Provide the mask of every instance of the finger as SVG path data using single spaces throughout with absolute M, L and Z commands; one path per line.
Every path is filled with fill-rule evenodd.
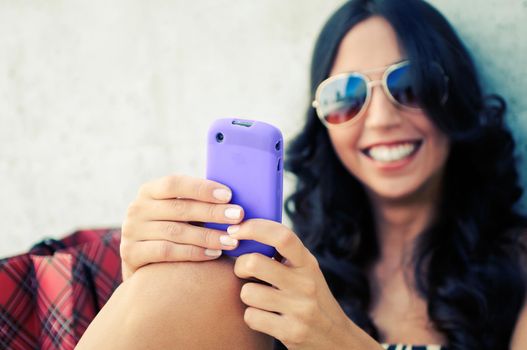
M 139 268 L 151 263 L 162 262 L 193 261 L 200 261 L 213 260 L 221 256 L 221 250 L 214 251 L 192 245 L 186 245 L 178 244 L 167 241 L 159 240 L 161 241 L 145 241 L 129 243 L 122 241 L 120 249 L 121 257 L 127 264 L 132 273 Z
M 234 274 L 240 278 L 246 279 L 254 277 L 280 289 L 284 289 L 295 277 L 288 267 L 259 253 L 252 253 L 250 254 L 243 254 L 236 259 L 234 266 Z
M 238 205 L 230 204 L 217 204 L 209 203 L 188 199 L 177 199 L 159 200 L 145 199 L 145 200 L 134 202 L 128 209 L 127 217 L 130 217 L 153 221 L 188 221 L 211 222 L 229 224 L 235 224 L 240 222 L 244 216 L 243 208 Z
M 287 307 L 288 300 L 276 288 L 257 283 L 246 283 L 241 287 L 240 296 L 241 300 L 247 305 L 263 310 L 274 312 L 282 313 Z
M 181 244 L 193 245 L 205 248 L 214 249 L 232 250 L 237 247 L 238 241 L 232 238 L 224 231 L 193 225 L 185 222 L 163 221 L 148 221 L 143 223 L 138 227 L 134 228 L 134 233 L 127 235 L 127 238 L 134 241 L 157 240 L 163 240 Z
M 219 203 L 229 202 L 232 197 L 232 192 L 227 186 L 211 180 L 192 177 L 184 175 L 170 175 L 148 182 L 141 187 L 139 191 L 139 196 L 148 198 L 157 199 L 184 198 L 193 199 L 206 202 Z
M 233 238 L 254 240 L 277 248 L 278 253 L 288 261 L 291 266 L 296 267 L 305 265 L 310 254 L 296 234 L 285 226 L 280 223 L 274 221 L 262 219 L 250 219 L 238 225 L 230 226 L 227 231 Z
M 244 320 L 248 327 L 256 331 L 267 334 L 279 340 L 288 348 L 292 348 L 294 345 L 301 344 L 308 338 L 312 336 L 311 331 L 307 326 L 292 319 L 286 316 L 252 307 L 247 307 L 244 313 Z
M 302 298 L 287 296 L 282 292 L 272 287 L 254 283 L 247 283 L 242 286 L 240 294 L 241 299 L 248 307 L 282 317 L 276 319 L 277 322 L 283 322 L 284 319 L 289 319 L 288 325 L 288 329 L 292 330 L 292 320 L 304 320 L 303 323 L 317 313 L 313 311 L 313 305 L 317 305 L 311 300 L 307 301 Z M 266 313 L 257 313 L 265 318 L 259 321 L 265 321 Z M 298 330 L 302 330 L 301 325 Z M 255 324 L 260 323 L 262 322 L 255 322 Z M 296 321 L 294 324 L 298 324 Z
M 252 307 L 247 307 L 244 313 L 244 321 L 248 326 L 250 328 L 256 331 L 267 334 L 271 336 L 280 340 L 285 336 L 285 332 L 287 332 L 288 326 L 282 316 L 272 312 L 267 311 Z

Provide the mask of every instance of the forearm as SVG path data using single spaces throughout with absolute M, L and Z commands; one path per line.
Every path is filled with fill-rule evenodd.
M 151 264 L 141 269 L 118 288 L 107 304 L 92 323 L 79 343 L 78 349 L 108 348 L 115 349 L 164 349 L 171 348 L 194 349 L 271 349 L 273 339 L 266 335 L 253 331 L 247 327 L 243 320 L 244 305 L 238 296 L 243 283 L 232 272 L 232 262 L 226 258 L 215 261 L 194 263 Z

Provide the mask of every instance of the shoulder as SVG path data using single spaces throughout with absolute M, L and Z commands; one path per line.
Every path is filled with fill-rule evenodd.
M 524 299 L 523 306 L 519 313 L 511 341 L 511 345 L 510 349 L 514 350 L 527 349 L 527 332 L 524 330 L 527 329 L 527 293 Z M 527 231 L 522 232 L 519 242 L 520 246 L 520 263 L 524 273 L 524 283 L 527 283 Z
M 517 321 L 515 326 L 511 340 L 511 345 L 510 349 L 515 350 L 523 349 L 527 348 L 527 332 L 524 330 L 527 329 L 527 293 L 524 299 L 523 306 L 518 315 Z M 524 283 L 527 283 L 527 229 L 523 228 L 517 231 L 517 249 L 519 253 L 519 261 L 524 274 Z M 527 291 L 527 284 L 526 289 Z

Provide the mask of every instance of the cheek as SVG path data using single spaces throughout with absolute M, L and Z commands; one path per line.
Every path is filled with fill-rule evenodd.
M 360 130 L 357 128 L 347 128 L 349 129 L 335 130 L 328 130 L 329 136 L 337 156 L 346 168 L 350 171 L 355 174 L 358 170 L 359 153 L 358 142 L 360 135 Z

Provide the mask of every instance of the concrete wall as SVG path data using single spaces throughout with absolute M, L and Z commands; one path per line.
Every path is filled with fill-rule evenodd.
M 59 236 L 81 227 L 119 226 L 140 185 L 150 179 L 177 172 L 203 177 L 205 170 L 205 129 L 217 117 L 238 116 L 267 120 L 281 128 L 287 141 L 297 132 L 307 101 L 307 69 L 314 39 L 323 22 L 343 0 L 280 0 L 246 1 L 239 0 L 151 1 L 126 0 L 106 1 L 24 1 L 0 0 L 0 218 L 0 257 L 21 252 L 45 236 Z M 527 101 L 522 94 L 527 90 L 526 67 L 527 0 L 466 1 L 432 1 L 450 18 L 477 58 L 490 91 L 499 91 L 510 99 L 509 122 L 514 128 L 523 155 L 527 157 Z

